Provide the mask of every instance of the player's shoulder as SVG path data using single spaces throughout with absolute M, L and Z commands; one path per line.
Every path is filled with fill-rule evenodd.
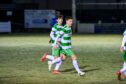
M 67 30 L 71 30 L 71 28 L 66 25 L 64 26 L 64 30 L 69 31 Z
M 62 26 L 65 28 L 67 28 L 67 25 Z
M 57 25 L 58 30 L 59 29 L 63 28 L 63 25 Z
M 67 30 L 67 26 L 65 24 L 62 29 L 61 27 L 61 31 L 63 32 L 66 32 Z
M 57 29 L 57 24 L 54 24 L 52 28 L 52 31 L 56 31 Z
M 123 34 L 124 35 L 126 35 L 126 29 Z
M 67 25 L 64 25 L 63 28 L 65 31 L 67 27 Z
M 52 28 L 56 28 L 58 24 L 56 24 L 58 23 L 54 24 Z

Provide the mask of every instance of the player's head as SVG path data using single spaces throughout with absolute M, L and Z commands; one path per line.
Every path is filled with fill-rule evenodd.
M 63 22 L 63 16 L 61 15 L 57 17 L 57 22 L 60 26 Z
M 73 22 L 73 21 L 72 17 L 67 17 L 66 20 L 66 25 L 71 26 L 72 26 Z

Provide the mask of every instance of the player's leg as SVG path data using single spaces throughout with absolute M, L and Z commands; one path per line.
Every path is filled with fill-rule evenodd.
M 125 78 L 126 80 L 126 67 L 125 69 L 126 65 L 126 60 L 123 65 L 123 67 L 120 71 L 123 69 L 124 69 L 123 72 Z M 120 79 L 121 81 L 121 78 Z
M 54 60 L 52 60 L 51 64 L 54 64 L 59 62 L 62 61 L 61 57 L 55 57 Z
M 53 61 L 52 60 L 52 64 L 59 62 L 66 59 L 65 53 L 64 50 L 63 51 L 60 47 L 59 51 L 57 51 L 56 52 L 57 56 L 59 53 L 57 54 L 57 52 L 59 52 L 60 50 L 60 57 L 59 55 L 58 57 L 54 55 L 55 57 Z
M 48 69 L 50 72 L 52 67 L 51 63 L 52 61 L 49 60 L 48 63 Z
M 58 66 L 59 66 L 60 62 L 61 62 L 59 57 L 60 53 L 60 48 L 55 49 L 53 48 L 52 47 L 52 51 L 53 59 L 52 60 L 48 62 L 48 67 L 50 72 L 51 70 L 51 68 L 53 64 L 57 63 L 59 63 L 55 65 Z M 59 73 L 58 70 L 53 70 L 57 73 Z M 47 59 L 49 57 L 48 55 Z
M 63 62 L 66 58 L 65 51 L 62 49 L 61 48 L 60 56 Z
M 123 64 L 123 68 L 117 72 L 118 80 L 122 80 L 121 79 L 122 72 L 123 74 L 125 70 L 126 72 L 126 51 L 123 52 L 123 57 L 124 63 Z
M 54 71 L 54 74 L 58 74 L 59 72 L 60 66 L 61 68 L 62 61 L 61 61 L 57 63 L 56 64 Z M 60 48 L 60 56 L 62 60 L 65 60 L 66 56 L 63 54 L 65 54 L 63 50 Z
M 59 70 L 60 67 L 62 63 L 62 61 L 61 61 L 57 63 L 56 62 L 56 66 L 54 70 Z
M 84 75 L 85 75 L 85 72 L 82 72 L 79 68 L 77 60 L 77 56 L 74 54 L 73 56 L 72 54 L 72 59 L 74 68 L 75 68 L 78 73 L 79 76 Z
M 126 70 L 126 62 L 124 62 L 123 64 L 123 68 L 119 71 L 122 73 Z
M 52 55 L 47 55 L 46 58 L 51 61 L 54 60 L 54 56 Z
M 42 56 L 40 61 L 43 62 L 47 59 L 50 59 L 48 60 L 52 61 L 58 57 L 59 57 L 58 53 L 59 55 L 59 48 L 56 49 L 52 48 L 52 55 L 48 55 L 47 53 L 44 53 L 43 56 Z
M 51 61 L 54 60 L 54 56 L 53 55 L 49 55 L 46 53 L 44 53 L 40 60 L 40 62 L 43 62 L 47 59 Z
M 59 57 L 59 48 L 56 49 L 52 48 L 52 55 L 50 55 L 46 54 L 46 53 L 42 56 L 40 61 L 43 62 L 47 59 L 49 60 L 48 63 L 48 70 L 51 71 L 51 68 L 55 61 L 56 62 L 61 62 L 59 61 L 58 60 L 61 59 L 57 57 Z M 58 58 L 58 59 L 54 61 L 52 60 L 56 59 L 57 58 Z
M 53 72 L 55 74 L 59 74 L 59 72 L 60 74 L 59 69 L 62 63 L 62 61 L 61 61 L 57 63 L 56 64 L 55 68 Z
M 71 49 L 69 49 L 65 50 L 65 51 L 67 55 L 67 56 L 71 56 L 72 60 L 72 63 L 79 76 L 84 75 L 85 75 L 85 72 L 82 72 L 79 68 L 77 60 L 77 56 L 75 55 Z
M 47 59 L 49 59 L 48 64 L 48 68 L 50 72 L 51 70 L 52 65 L 56 63 L 56 66 L 54 70 L 54 73 L 58 74 L 60 72 L 58 71 L 62 63 L 62 61 L 60 55 L 60 50 L 62 49 L 58 48 L 56 49 L 52 48 L 52 55 L 50 55 L 46 54 L 46 53 L 42 56 L 40 61 L 42 62 L 46 60 Z
M 124 51 L 124 55 L 123 56 L 124 62 L 122 71 L 124 74 L 125 79 L 126 77 L 126 51 Z
M 48 60 L 48 70 L 51 71 L 52 64 L 51 63 L 53 59 L 54 61 L 54 56 L 50 55 L 49 55 L 45 53 L 41 58 L 41 60 L 39 61 L 44 62 L 47 58 Z
M 51 64 L 54 64 L 59 62 L 62 61 L 60 55 L 60 48 L 56 48 L 58 49 L 53 49 L 53 52 L 54 60 L 52 60 Z
M 126 71 L 126 51 L 124 51 L 123 59 L 124 61 L 123 67 L 125 68 Z

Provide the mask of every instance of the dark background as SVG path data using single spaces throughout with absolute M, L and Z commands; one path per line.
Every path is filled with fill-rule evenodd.
M 12 32 L 18 31 L 21 32 L 25 31 L 24 28 L 24 10 L 27 9 L 52 9 L 58 11 L 65 16 L 71 16 L 72 14 L 72 0 L 1 0 L 0 3 L 0 21 L 11 21 L 12 23 Z M 81 21 L 79 22 L 90 23 L 96 23 L 99 21 L 97 20 L 102 20 L 103 23 L 120 23 L 121 19 L 122 20 L 126 21 L 126 5 L 89 5 L 77 5 L 77 20 Z M 115 3 L 126 2 L 126 0 L 76 0 L 77 3 Z M 7 11 L 9 10 L 13 11 L 13 15 L 12 16 L 8 16 L 6 15 L 6 11 Z

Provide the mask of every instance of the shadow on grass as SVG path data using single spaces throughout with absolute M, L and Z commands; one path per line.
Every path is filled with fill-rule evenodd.
M 74 71 L 76 69 L 73 68 L 69 69 L 62 70 L 59 72 L 67 72 Z M 81 66 L 80 69 L 85 69 L 83 68 L 90 67 L 88 65 L 86 66 Z
M 83 70 L 85 72 L 89 72 L 93 71 L 100 70 L 100 68 L 93 68 L 95 69 Z
M 90 82 L 86 84 L 126 84 L 126 80 L 118 81 L 117 79 L 113 79 L 113 80 L 105 82 Z
M 83 69 L 84 69 L 91 66 L 87 65 L 86 66 L 82 66 L 78 68 L 82 69 L 84 72 L 89 72 L 93 71 L 100 70 L 100 68 L 96 68 L 87 70 L 83 70 Z M 67 72 L 76 71 L 74 70 L 76 69 L 73 68 L 69 69 L 62 70 L 59 72 Z
M 90 72 L 100 70 L 100 68 L 94 68 L 94 69 L 82 70 L 84 72 Z M 75 70 L 73 73 L 77 73 Z

